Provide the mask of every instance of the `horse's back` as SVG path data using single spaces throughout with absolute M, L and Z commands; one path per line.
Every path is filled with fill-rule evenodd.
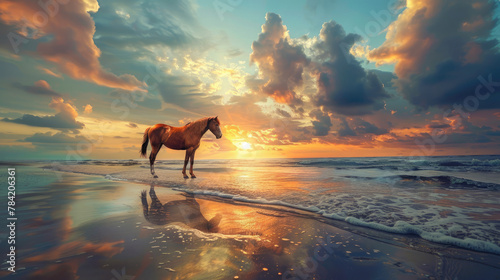
M 171 128 L 172 126 L 164 124 L 159 123 L 154 125 L 149 129 L 152 130 L 156 130 L 160 129 Z
M 174 127 L 169 125 L 163 124 L 157 124 L 152 126 L 149 132 L 150 134 L 150 138 L 156 143 L 163 143 L 167 147 L 171 149 L 178 150 L 184 150 L 187 148 L 185 143 L 184 132 L 184 127 Z
M 157 124 L 151 127 L 150 128 L 148 134 L 150 140 L 153 145 L 155 144 L 159 144 L 163 141 L 164 137 L 169 135 L 170 133 L 171 128 L 169 125 L 161 124 Z

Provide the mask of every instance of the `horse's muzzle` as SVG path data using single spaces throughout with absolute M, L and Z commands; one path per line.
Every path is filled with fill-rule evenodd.
M 222 138 L 222 135 L 218 136 L 216 136 L 216 139 L 218 139 Z

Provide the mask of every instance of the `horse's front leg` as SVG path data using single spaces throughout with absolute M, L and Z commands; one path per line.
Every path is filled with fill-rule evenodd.
M 184 163 L 183 169 L 182 172 L 183 176 L 185 179 L 189 178 L 186 173 L 186 169 L 191 152 L 191 149 L 187 149 L 186 152 Z
M 190 159 L 190 172 L 191 178 L 196 178 L 196 177 L 193 172 L 194 157 L 196 149 L 195 148 L 191 154 Z

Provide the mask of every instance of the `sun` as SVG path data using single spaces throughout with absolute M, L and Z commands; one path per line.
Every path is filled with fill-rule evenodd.
M 248 150 L 252 148 L 251 144 L 247 142 L 242 142 L 241 144 L 241 148 L 245 150 Z

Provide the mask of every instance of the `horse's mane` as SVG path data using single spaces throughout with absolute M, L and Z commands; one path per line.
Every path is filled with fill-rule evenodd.
M 195 121 L 189 122 L 184 126 L 187 128 L 188 128 L 192 129 L 196 131 L 203 131 L 207 126 L 207 124 L 210 119 L 210 117 L 206 117 Z

